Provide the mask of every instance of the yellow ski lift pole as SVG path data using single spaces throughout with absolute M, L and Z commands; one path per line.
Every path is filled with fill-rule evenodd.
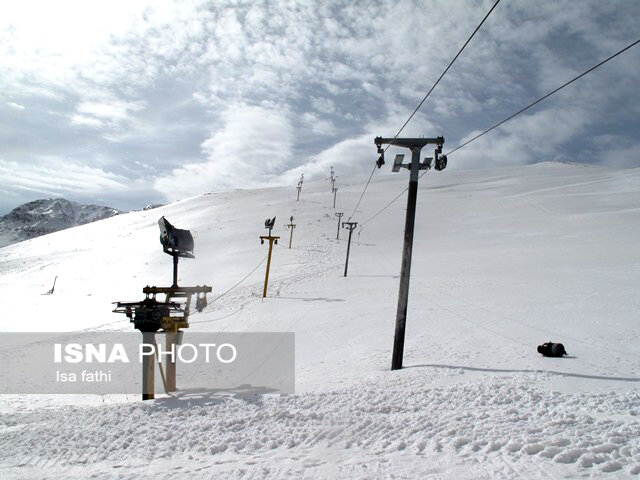
M 275 224 L 276 216 L 272 219 L 267 219 L 265 222 L 265 228 L 267 228 L 270 234 L 266 236 L 259 236 L 263 245 L 265 240 L 269 241 L 269 249 L 267 261 L 265 280 L 263 294 L 263 298 L 266 298 L 267 294 L 268 282 L 270 270 L 270 265 L 273 246 L 274 242 L 277 246 L 279 236 L 272 236 L 271 233 L 273 228 Z

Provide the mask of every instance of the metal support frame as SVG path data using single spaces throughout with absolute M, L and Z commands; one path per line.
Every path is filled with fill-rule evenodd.
M 159 222 L 161 230 L 161 240 L 164 252 L 172 256 L 173 271 L 171 287 L 146 286 L 142 289 L 146 299 L 138 302 L 113 302 L 117 305 L 113 313 L 124 313 L 134 325 L 143 334 L 143 343 L 157 346 L 155 335 L 157 331 L 162 330 L 166 333 L 166 351 L 175 351 L 175 345 L 180 345 L 183 333 L 180 329 L 189 327 L 189 318 L 192 296 L 196 295 L 196 311 L 202 311 L 207 305 L 206 294 L 213 292 L 210 286 L 181 287 L 177 285 L 179 257 L 195 258 L 191 252 L 185 249 L 185 240 L 189 250 L 193 250 L 193 240 L 189 231 L 176 229 L 162 217 Z M 142 375 L 143 379 L 142 400 L 154 399 L 154 366 L 156 354 L 143 356 Z M 176 367 L 175 358 L 165 361 L 166 374 L 161 364 L 158 364 L 166 392 L 176 391 Z M 165 295 L 164 302 L 158 301 L 157 295 Z
M 408 301 L 413 240 L 414 234 L 415 218 L 419 171 L 430 168 L 430 159 L 425 159 L 424 163 L 419 162 L 422 148 L 429 144 L 437 145 L 435 154 L 436 160 L 444 142 L 444 137 L 428 138 L 385 138 L 377 137 L 374 142 L 380 151 L 382 143 L 407 148 L 412 152 L 411 164 L 406 165 L 402 164 L 403 155 L 398 155 L 394 161 L 392 171 L 397 172 L 402 168 L 406 168 L 410 170 L 404 237 L 403 250 L 395 331 L 391 370 L 397 370 L 402 368 Z
M 334 187 L 333 189 L 332 187 L 332 192 L 334 196 L 333 201 L 333 208 L 335 209 L 336 200 L 336 196 L 338 189 L 338 187 Z
M 179 257 L 178 255 L 175 251 L 172 255 L 173 259 L 173 280 L 172 287 L 178 287 L 178 269 Z
M 143 333 L 143 343 L 156 345 L 155 340 L 155 334 L 159 329 L 166 333 L 166 350 L 170 351 L 180 344 L 183 332 L 181 329 L 190 327 L 188 321 L 193 294 L 197 296 L 196 310 L 201 311 L 206 305 L 206 294 L 213 292 L 211 287 L 204 285 L 192 287 L 165 287 L 147 286 L 142 289 L 147 298 L 140 302 L 116 302 L 115 313 L 125 313 L 134 327 Z M 171 392 L 176 390 L 176 367 L 175 358 L 168 357 L 165 361 L 166 370 L 163 375 L 163 380 L 166 391 Z M 153 392 L 153 361 L 151 364 L 143 362 L 143 400 L 154 399 L 153 395 L 147 392 Z M 157 294 L 165 295 L 164 301 L 157 301 Z M 148 332 L 152 332 L 153 337 L 146 338 Z M 144 360 L 150 359 L 152 356 L 145 356 Z M 184 302 L 174 301 L 183 298 Z M 137 317 L 147 318 L 147 320 L 141 320 Z M 146 383 L 151 381 L 151 387 Z
M 357 227 L 357 222 L 342 222 L 342 226 L 343 228 L 347 228 L 349 231 L 348 244 L 347 249 L 346 260 L 345 264 L 344 277 L 348 276 L 347 275 L 349 259 L 350 247 L 352 234 L 353 230 Z

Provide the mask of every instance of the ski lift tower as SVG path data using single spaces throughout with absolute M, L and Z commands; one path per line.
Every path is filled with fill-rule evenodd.
M 178 266 L 179 258 L 193 258 L 194 240 L 190 231 L 175 228 L 162 216 L 158 222 L 160 229 L 160 240 L 164 252 L 173 257 L 173 284 L 169 287 L 146 286 L 142 289 L 146 299 L 139 302 L 116 302 L 115 313 L 125 313 L 134 327 L 143 334 L 143 344 L 156 346 L 155 334 L 161 329 L 166 335 L 166 352 L 175 352 L 182 339 L 183 329 L 189 327 L 188 319 L 190 312 L 193 295 L 196 295 L 195 309 L 200 313 L 207 305 L 206 294 L 211 292 L 212 288 L 208 286 L 182 287 L 178 285 Z M 154 399 L 154 355 L 144 355 L 143 360 L 143 375 L 142 400 Z M 168 354 L 166 362 L 166 373 L 159 362 L 166 392 L 176 391 L 176 368 L 175 355 Z M 165 295 L 164 301 L 159 301 L 156 295 Z
M 267 294 L 268 283 L 273 246 L 274 242 L 277 246 L 278 242 L 279 236 L 272 236 L 272 230 L 275 225 L 276 217 L 273 217 L 273 219 L 266 219 L 264 226 L 268 231 L 268 235 L 260 236 L 261 244 L 264 244 L 265 240 L 269 242 L 269 249 L 268 253 L 266 271 L 263 294 L 263 298 L 266 298 Z
M 434 168 L 438 171 L 445 170 L 447 163 L 447 155 L 441 155 L 444 138 L 440 136 L 433 138 L 389 138 L 375 137 L 374 142 L 380 155 L 376 163 L 379 169 L 384 163 L 384 150 L 381 145 L 386 144 L 409 149 L 411 153 L 411 163 L 403 164 L 404 154 L 399 154 L 395 157 L 392 172 L 399 172 L 401 168 L 409 169 L 410 175 L 405 224 L 405 228 L 397 311 L 391 370 L 397 370 L 402 368 L 407 313 L 411 265 L 419 171 L 430 169 L 434 159 Z M 428 157 L 421 163 L 420 158 L 422 148 L 430 144 L 435 145 L 434 158 Z

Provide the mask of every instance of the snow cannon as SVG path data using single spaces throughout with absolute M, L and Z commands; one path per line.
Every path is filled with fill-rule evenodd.
M 207 305 L 206 294 L 212 292 L 212 287 L 206 286 L 185 287 L 178 285 L 178 262 L 180 257 L 193 258 L 194 240 L 190 231 L 176 228 L 163 216 L 158 221 L 160 232 L 160 241 L 163 247 L 163 251 L 173 257 L 173 284 L 169 287 L 146 286 L 142 290 L 146 298 L 139 302 L 113 302 L 117 305 L 113 313 L 124 313 L 135 328 L 142 333 L 143 341 L 142 345 L 156 345 L 155 335 L 160 330 L 165 333 L 166 351 L 172 351 L 181 343 L 184 329 L 189 327 L 189 318 L 193 295 L 195 295 L 195 309 L 201 313 Z M 144 355 L 142 369 L 142 400 L 154 399 L 154 355 Z M 176 359 L 169 359 L 162 365 L 158 363 L 163 379 L 163 384 L 166 393 L 176 391 Z M 157 295 L 165 295 L 164 302 L 157 300 Z
M 162 244 L 164 252 L 171 255 L 176 255 L 182 257 L 195 258 L 193 254 L 194 246 L 194 238 L 189 230 L 175 228 L 163 215 L 158 222 L 160 230 L 160 243 Z
M 269 230 L 269 236 L 271 236 L 272 229 L 273 229 L 275 225 L 276 217 L 274 217 L 271 219 L 267 218 L 265 221 L 265 228 Z M 264 241 L 261 242 L 264 243 Z

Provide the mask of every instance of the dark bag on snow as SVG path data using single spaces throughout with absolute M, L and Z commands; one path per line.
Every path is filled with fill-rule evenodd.
M 544 356 L 549 357 L 561 357 L 567 353 L 562 343 L 557 343 L 547 342 L 537 347 L 537 351 Z

